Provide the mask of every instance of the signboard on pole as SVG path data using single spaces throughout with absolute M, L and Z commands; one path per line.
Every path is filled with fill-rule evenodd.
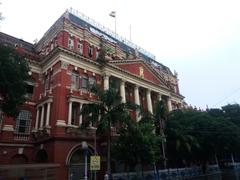
M 90 170 L 92 171 L 96 170 L 94 171 L 99 170 L 100 170 L 100 156 L 90 156 Z

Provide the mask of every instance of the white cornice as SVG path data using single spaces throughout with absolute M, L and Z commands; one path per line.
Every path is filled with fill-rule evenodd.
M 63 48 L 58 47 L 49 58 L 54 57 L 54 58 L 49 61 L 45 64 L 44 65 L 43 71 L 46 71 L 49 67 L 50 66 L 58 62 L 58 61 L 65 62 L 74 66 L 86 69 L 97 74 L 102 74 L 107 73 L 113 76 L 123 80 L 150 90 L 161 94 L 162 95 L 168 96 L 172 96 L 172 93 L 168 87 L 160 85 L 158 85 L 148 80 L 141 78 L 138 76 L 126 71 L 125 70 L 120 68 L 113 64 L 108 63 L 102 68 L 98 62 L 85 58 L 80 55 L 76 53 Z M 183 99 L 180 95 L 175 98 L 180 100 Z M 134 62 L 141 62 L 138 60 Z M 54 56 L 55 53 L 55 57 Z

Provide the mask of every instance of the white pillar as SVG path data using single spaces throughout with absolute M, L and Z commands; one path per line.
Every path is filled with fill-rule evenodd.
M 44 105 L 40 106 L 42 107 L 41 118 L 40 124 L 40 128 L 43 128 L 44 118 Z
M 109 75 L 105 74 L 104 77 L 104 90 L 108 90 L 109 88 Z
M 122 80 L 120 83 L 120 94 L 122 98 L 121 102 L 122 100 L 122 103 L 126 103 L 126 99 L 125 90 L 125 81 Z
M 134 88 L 134 95 L 135 103 L 136 105 L 140 105 L 139 92 L 139 88 L 140 87 L 136 86 Z
M 50 107 L 51 103 L 49 101 L 47 104 L 47 109 L 46 122 L 46 127 L 49 126 L 50 112 Z
M 139 87 L 136 85 L 134 88 L 134 97 L 135 103 L 136 105 L 140 105 L 139 91 Z M 137 110 L 136 111 L 136 117 L 137 123 L 141 118 L 139 114 L 140 113 L 139 109 Z
M 68 125 L 71 125 L 72 111 L 72 101 L 69 101 L 69 105 L 68 116 Z
M 151 96 L 151 92 L 148 88 L 147 93 L 147 103 L 148 111 L 151 113 L 153 113 L 152 104 Z
M 161 101 L 162 99 L 162 97 L 160 93 L 158 95 L 158 101 Z
M 37 108 L 37 112 L 35 124 L 35 129 L 37 130 L 38 129 L 39 117 L 39 108 Z
M 81 126 L 82 122 L 82 114 L 80 113 L 79 120 L 79 126 Z M 83 104 L 81 102 L 80 104 L 80 108 L 79 106 L 80 110 L 80 111 L 81 112 Z
M 167 103 L 168 105 L 168 110 L 169 112 L 173 110 L 172 109 L 171 97 L 168 97 Z

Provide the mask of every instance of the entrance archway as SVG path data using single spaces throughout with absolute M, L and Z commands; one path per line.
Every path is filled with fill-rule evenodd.
M 69 180 L 75 180 L 84 179 L 85 161 L 84 157 L 85 153 L 81 146 L 82 145 L 79 145 L 71 151 L 68 157 L 67 164 L 69 168 Z M 94 179 L 94 172 L 93 174 L 90 170 L 90 156 L 94 154 L 94 150 L 90 147 L 88 147 L 87 156 L 88 164 L 87 162 L 88 170 L 88 178 L 89 180 Z

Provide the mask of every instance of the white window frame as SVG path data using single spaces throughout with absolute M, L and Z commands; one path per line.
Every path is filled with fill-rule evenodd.
M 84 89 L 88 89 L 89 87 L 89 79 L 87 75 L 83 75 L 82 77 L 81 75 L 81 88 Z M 83 83 L 86 82 L 86 85 Z
M 88 86 L 90 90 L 94 85 L 96 86 L 97 83 L 96 78 L 97 77 L 89 77 L 88 80 Z
M 82 56 L 83 52 L 83 45 L 82 41 L 78 41 L 78 46 L 79 52 Z
M 78 72 L 72 71 L 71 76 L 71 88 L 74 89 L 78 89 L 79 87 L 79 76 Z
M 71 49 L 75 48 L 74 47 L 74 37 L 72 36 L 70 36 L 68 42 L 68 47 Z
M 18 117 L 16 118 L 16 122 L 15 133 L 18 134 L 25 135 L 29 135 L 31 131 L 31 125 L 32 117 L 32 113 L 30 111 L 26 110 L 20 110 Z M 24 132 L 19 132 L 22 131 L 22 128 L 24 128 Z
M 93 53 L 94 49 L 93 45 L 89 45 L 88 49 L 88 53 L 89 57 L 93 57 Z

